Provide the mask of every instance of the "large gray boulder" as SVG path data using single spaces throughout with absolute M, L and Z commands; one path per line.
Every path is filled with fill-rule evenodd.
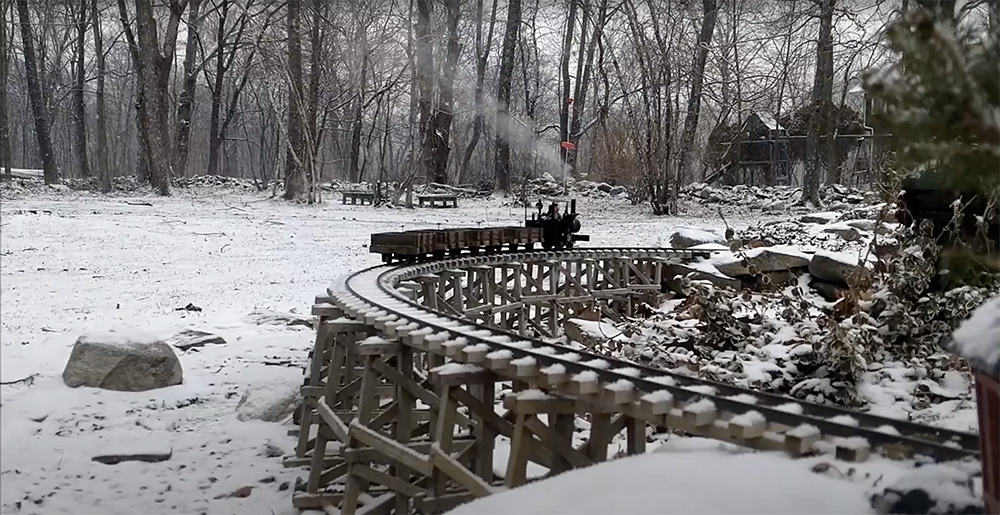
M 726 243 L 723 237 L 714 233 L 699 229 L 683 227 L 671 234 L 669 241 L 672 248 L 679 249 L 687 249 L 695 246 L 712 243 L 719 244 Z
M 870 272 L 865 267 L 858 265 L 857 257 L 824 251 L 818 251 L 810 260 L 808 268 L 810 275 L 819 280 L 829 283 L 846 286 L 852 281 L 867 276 Z
M 791 270 L 807 267 L 811 261 L 808 257 L 800 252 L 789 249 L 782 249 L 774 247 L 761 247 L 745 252 L 747 267 L 743 264 L 744 259 L 739 256 L 727 261 L 713 263 L 716 269 L 727 276 L 736 277 L 761 273 Z
M 177 357 L 170 345 L 148 335 L 110 331 L 80 336 L 74 346 L 63 373 L 63 379 L 66 385 L 72 387 L 87 386 L 108 390 L 138 392 L 180 384 L 183 380 L 183 370 Z

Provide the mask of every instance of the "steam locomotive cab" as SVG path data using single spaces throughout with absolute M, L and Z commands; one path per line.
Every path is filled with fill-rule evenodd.
M 533 213 L 530 218 L 525 220 L 525 226 L 540 228 L 542 232 L 542 245 L 545 250 L 554 249 L 573 248 L 576 241 L 589 241 L 589 236 L 576 234 L 581 230 L 581 224 L 576 211 L 576 199 L 570 201 L 566 214 L 562 213 L 559 204 L 554 202 L 549 205 L 547 210 L 543 211 L 544 205 L 540 199 L 536 204 L 537 213 Z

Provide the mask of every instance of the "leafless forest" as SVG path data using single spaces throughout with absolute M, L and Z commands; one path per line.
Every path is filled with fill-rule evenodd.
M 802 185 L 804 200 L 814 200 L 821 183 L 868 184 L 883 164 L 882 139 L 860 86 L 862 73 L 890 59 L 881 29 L 910 4 L 905 0 L 0 0 L 5 21 L 0 27 L 0 146 L 5 167 L 43 169 L 47 184 L 66 178 L 90 179 L 107 192 L 116 178 L 133 175 L 166 196 L 178 178 L 209 174 L 251 178 L 291 199 L 315 200 L 319 184 L 326 181 L 397 183 L 400 192 L 415 182 L 436 182 L 512 191 L 525 176 L 573 174 L 628 187 L 631 195 L 661 213 L 674 209 L 678 186 L 711 178 L 763 184 L 781 182 Z M 746 147 L 747 138 L 782 142 L 768 147 Z M 967 5 L 997 19 L 984 0 Z

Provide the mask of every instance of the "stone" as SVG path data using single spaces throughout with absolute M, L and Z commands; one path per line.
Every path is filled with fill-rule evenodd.
M 804 215 L 798 220 L 803 223 L 826 224 L 837 218 L 841 214 L 836 212 L 821 212 L 817 213 L 813 213 Z
M 823 232 L 834 234 L 847 241 L 858 241 L 862 239 L 862 235 L 860 231 L 854 227 L 844 226 L 837 226 L 833 227 L 828 227 L 823 229 Z
M 166 343 L 148 335 L 110 331 L 83 335 L 77 339 L 63 373 L 64 384 L 71 387 L 85 386 L 117 391 L 139 392 L 181 384 L 183 380 L 183 370 L 174 350 Z
M 203 331 L 191 329 L 187 329 L 166 339 L 165 342 L 182 351 L 201 348 L 207 345 L 223 345 L 227 343 L 225 339 L 215 334 Z
M 746 252 L 745 254 L 748 266 L 744 266 L 741 256 L 736 256 L 734 260 L 714 264 L 717 270 L 728 277 L 737 277 L 747 275 L 753 275 L 751 268 L 756 273 L 774 272 L 809 267 L 810 259 L 802 253 L 791 251 L 786 251 L 773 247 L 760 247 Z
M 614 196 L 618 196 L 622 194 L 627 192 L 626 188 L 622 186 L 614 186 L 608 193 L 609 195 Z
M 597 189 L 605 193 L 609 193 L 612 191 L 613 187 L 610 185 L 606 183 L 601 183 L 597 185 Z
M 819 251 L 811 259 L 808 266 L 809 273 L 816 279 L 841 286 L 848 286 L 850 281 L 855 278 L 866 277 L 871 273 L 864 267 L 856 264 L 857 259 L 849 255 L 840 254 L 824 251 Z
M 236 407 L 237 419 L 242 421 L 257 420 L 268 422 L 282 422 L 296 410 L 300 404 L 302 399 L 299 387 L 293 383 L 274 385 L 266 385 L 247 392 Z
M 684 293 L 681 287 L 680 277 L 688 277 L 692 280 L 705 280 L 720 288 L 729 288 L 738 291 L 742 291 L 742 282 L 737 279 L 717 274 L 713 274 L 698 270 L 685 265 L 677 264 L 666 264 L 663 269 L 663 282 L 666 289 L 683 295 Z
M 829 302 L 834 302 L 844 295 L 847 290 L 841 285 L 819 280 L 813 278 L 808 285 L 819 294 L 825 300 Z
M 861 219 L 859 220 L 853 220 L 846 222 L 847 225 L 853 228 L 864 231 L 872 232 L 876 231 L 880 235 L 887 235 L 890 231 L 889 227 L 884 223 L 880 224 L 872 220 Z
M 127 461 L 136 461 L 148 463 L 155 463 L 169 460 L 172 456 L 172 451 L 164 453 L 160 452 L 154 453 L 122 454 L 113 454 L 101 455 L 92 457 L 92 461 L 108 465 L 112 465 Z
M 575 341 L 590 349 L 597 348 L 602 346 L 613 340 L 616 341 L 628 340 L 621 331 L 608 324 L 577 319 L 567 319 L 563 325 L 564 333 L 570 341 Z M 598 327 L 600 332 L 596 332 L 591 328 Z
M 703 199 L 708 199 L 714 192 L 714 191 L 711 187 L 707 186 L 706 186 L 697 192 L 697 196 Z
M 687 228 L 681 228 L 670 235 L 669 241 L 672 248 L 679 249 L 688 249 L 695 246 L 712 243 L 717 244 L 721 244 L 725 243 L 724 238 L 713 233 L 702 230 Z

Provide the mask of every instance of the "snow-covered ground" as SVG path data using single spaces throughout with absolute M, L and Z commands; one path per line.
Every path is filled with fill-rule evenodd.
M 264 422 L 237 414 L 295 391 L 314 334 L 307 328 L 254 323 L 246 315 L 260 309 L 307 314 L 313 298 L 338 276 L 379 263 L 366 249 L 370 233 L 390 230 L 517 222 L 524 210 L 506 206 L 502 199 L 462 203 L 457 210 L 411 210 L 341 205 L 336 197 L 319 206 L 291 205 L 281 201 L 216 191 L 181 191 L 175 198 L 104 198 L 85 193 L 58 191 L 41 198 L 4 200 L 0 209 L 0 343 L 0 382 L 26 381 L 0 387 L 0 483 L 0 513 L 292 513 L 291 490 L 302 469 L 283 469 L 280 455 L 293 451 L 294 439 L 286 435 L 292 424 Z M 178 353 L 185 372 L 183 385 L 138 394 L 66 387 L 60 376 L 76 337 L 89 331 L 132 327 L 165 337 L 189 328 L 216 333 L 228 343 Z M 651 217 L 646 206 L 631 206 L 623 200 L 581 200 L 584 229 L 595 246 L 667 245 L 673 227 L 681 225 L 723 233 L 722 220 Z M 172 452 L 170 459 L 159 463 L 128 462 L 110 466 L 90 461 L 99 453 L 132 452 Z M 760 218 L 746 210 L 725 213 L 729 224 L 741 227 Z M 226 496 L 250 485 L 249 497 Z M 176 310 L 190 304 L 202 308 L 201 312 Z

